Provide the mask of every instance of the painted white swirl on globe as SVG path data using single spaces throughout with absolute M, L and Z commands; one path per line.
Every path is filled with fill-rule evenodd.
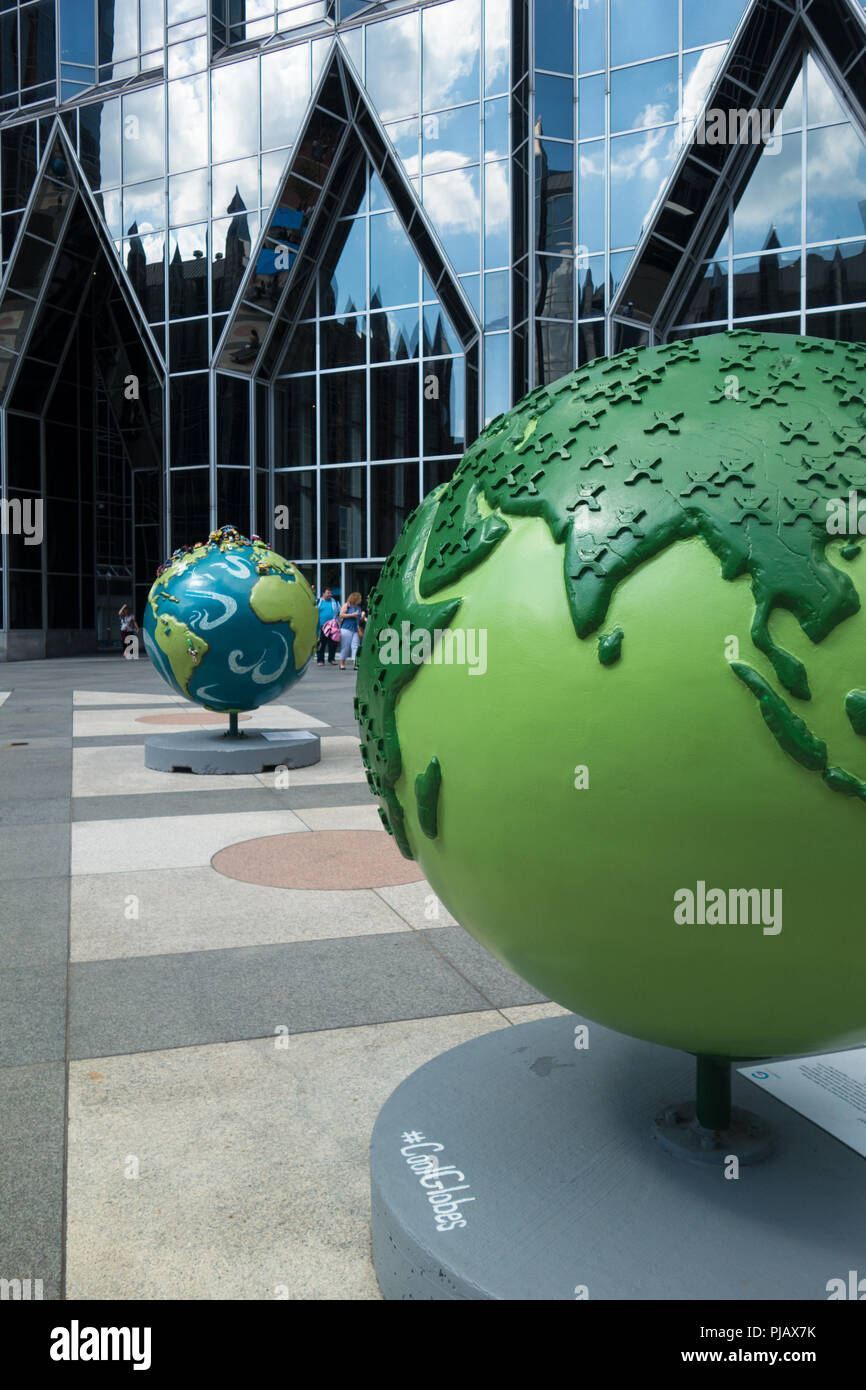
M 234 598 L 211 591 L 200 590 L 197 596 L 213 600 L 224 605 L 224 611 L 222 615 L 212 620 L 208 619 L 207 614 L 201 610 L 195 610 L 189 617 L 187 621 L 189 626 L 196 630 L 207 631 L 219 626 L 231 617 L 237 610 L 238 605 Z
M 214 562 L 212 569 L 223 568 L 227 569 L 229 573 L 237 577 L 246 578 L 252 573 L 251 568 L 249 564 L 239 556 L 226 556 L 222 560 Z
M 261 668 L 269 653 L 265 651 L 253 665 L 245 666 L 240 664 L 244 654 L 241 649 L 231 652 L 228 658 L 228 665 L 233 674 L 250 675 L 255 684 L 266 684 L 271 683 L 280 677 L 285 670 L 289 657 L 289 647 L 284 637 L 278 633 L 273 633 L 284 646 L 284 654 L 282 662 L 278 669 L 271 674 L 262 674 Z

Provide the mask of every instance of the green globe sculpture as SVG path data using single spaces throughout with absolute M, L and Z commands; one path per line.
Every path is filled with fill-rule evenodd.
M 210 710 L 235 714 L 273 702 L 303 674 L 316 643 L 317 611 L 312 589 L 296 567 L 270 549 L 260 537 L 245 538 L 231 525 L 212 532 L 207 542 L 180 548 L 159 571 L 149 594 L 143 624 L 145 647 L 156 670 L 176 692 Z
M 623 1033 L 713 1058 L 762 1057 L 847 1047 L 866 1041 L 866 933 L 858 900 L 866 847 L 866 566 L 857 537 L 866 526 L 866 346 L 737 330 L 620 354 L 535 391 L 483 431 L 448 483 L 433 491 L 409 519 L 374 591 L 355 700 L 367 773 L 386 827 L 460 923 L 508 966 L 564 1006 Z

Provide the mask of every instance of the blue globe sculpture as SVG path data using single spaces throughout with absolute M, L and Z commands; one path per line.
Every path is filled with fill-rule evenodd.
M 176 692 L 212 711 L 231 713 L 251 710 L 274 701 L 303 674 L 315 647 L 318 614 L 312 589 L 296 567 L 270 549 L 261 537 L 246 538 L 230 525 L 210 534 L 208 541 L 178 549 L 160 569 L 148 597 L 143 626 L 145 647 L 156 670 Z

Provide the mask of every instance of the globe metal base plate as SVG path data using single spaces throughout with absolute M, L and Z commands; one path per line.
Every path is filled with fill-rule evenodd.
M 245 732 L 242 737 L 230 738 L 221 730 L 199 729 L 186 732 L 151 735 L 145 742 L 145 765 L 153 770 L 211 775 L 249 774 L 265 772 L 280 766 L 294 769 L 319 763 L 321 755 L 319 735 L 304 730 Z
M 588 1047 L 576 1050 L 575 1016 L 568 1015 L 496 1030 L 439 1056 L 408 1077 L 392 1094 L 378 1116 L 371 1140 L 372 1249 L 379 1285 L 387 1299 L 688 1300 L 827 1299 L 827 1282 L 862 1266 L 866 1237 L 866 1205 L 859 1199 L 866 1170 L 861 1156 L 734 1072 L 732 1098 L 774 1137 L 766 1160 L 741 1170 L 735 1131 L 730 1149 L 713 1163 L 686 1162 L 665 1149 L 653 1133 L 653 1121 L 694 1088 L 694 1058 L 588 1024 Z
M 733 1153 L 741 1164 L 758 1163 L 768 1156 L 772 1149 L 772 1132 L 753 1112 L 736 1107 L 731 1108 L 731 1124 L 726 1130 L 710 1130 L 697 1123 L 695 1102 L 691 1101 L 667 1109 L 653 1121 L 653 1135 L 670 1152 L 691 1162 L 724 1165 Z

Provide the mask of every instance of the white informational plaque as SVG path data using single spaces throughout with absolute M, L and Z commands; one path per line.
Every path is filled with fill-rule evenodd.
M 740 1067 L 738 1072 L 866 1158 L 866 1047 L 796 1059 Z

